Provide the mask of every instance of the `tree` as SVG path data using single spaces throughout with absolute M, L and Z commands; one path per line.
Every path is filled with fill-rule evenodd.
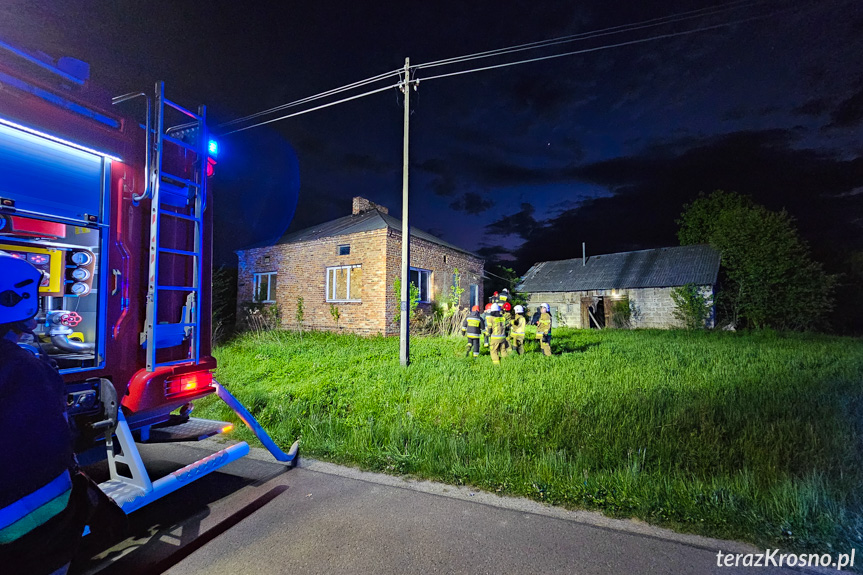
M 527 301 L 527 294 L 520 293 L 516 291 L 515 287 L 521 283 L 522 277 L 517 274 L 514 269 L 506 267 L 502 264 L 492 263 L 487 266 L 483 289 L 486 296 L 490 296 L 496 291 L 502 291 L 505 287 L 510 293 L 510 302 L 513 306 L 517 305 L 525 305 Z
M 679 224 L 678 237 L 682 245 L 708 243 L 721 253 L 720 289 L 717 295 L 717 310 L 722 322 L 751 328 L 810 329 L 823 326 L 828 312 L 832 309 L 835 278 L 825 273 L 821 265 L 811 258 L 807 244 L 799 237 L 793 218 L 785 211 L 775 212 L 756 204 L 747 196 L 718 190 L 709 195 L 702 194 L 693 202 L 685 206 Z

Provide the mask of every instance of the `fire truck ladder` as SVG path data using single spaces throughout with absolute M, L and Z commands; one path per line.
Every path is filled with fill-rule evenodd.
M 156 84 L 155 115 L 152 136 L 152 150 L 149 174 L 151 189 L 151 206 L 148 285 L 145 330 L 141 335 L 146 351 L 146 369 L 151 372 L 158 367 L 200 362 L 201 294 L 203 231 L 203 217 L 206 204 L 206 170 L 208 137 L 206 125 L 206 107 L 202 105 L 195 113 L 165 98 L 164 82 Z M 191 259 L 193 269 L 191 285 L 167 285 L 160 282 L 160 266 L 166 254 Z M 184 220 L 194 228 L 193 250 L 188 250 L 188 245 L 168 247 L 162 244 L 162 230 L 164 222 L 168 218 Z M 169 173 L 163 169 L 166 143 L 196 155 L 192 178 Z M 181 138 L 165 127 L 166 106 L 188 117 L 191 121 L 183 126 L 190 137 Z M 164 292 L 186 292 L 185 304 L 181 310 L 160 309 Z M 186 358 L 157 362 L 157 349 L 185 346 Z M 175 318 L 179 315 L 179 323 L 160 322 L 160 318 L 168 316 Z

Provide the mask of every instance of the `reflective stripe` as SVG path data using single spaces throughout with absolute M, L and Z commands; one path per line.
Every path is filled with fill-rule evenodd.
M 478 334 L 468 333 L 467 336 L 468 339 L 479 339 L 480 337 L 480 335 Z
M 42 524 L 64 509 L 68 503 L 72 485 L 71 476 L 67 469 L 49 483 L 0 510 L 0 542 L 8 542 L 14 540 Z

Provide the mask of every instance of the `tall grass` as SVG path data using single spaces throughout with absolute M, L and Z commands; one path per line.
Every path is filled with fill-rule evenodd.
M 824 550 L 828 544 L 843 552 L 860 545 L 863 538 L 863 340 L 799 334 L 641 331 L 591 331 L 556 329 L 551 359 L 537 352 L 505 359 L 494 367 L 488 357 L 463 358 L 464 339 L 452 338 L 412 338 L 412 365 L 399 367 L 397 339 L 313 333 L 302 338 L 284 331 L 243 336 L 217 349 L 218 378 L 243 400 L 280 444 L 287 445 L 300 436 L 304 453 L 334 461 L 526 496 L 564 506 L 598 509 L 615 516 L 630 516 L 692 532 L 788 548 Z M 201 409 L 206 417 L 232 418 L 226 406 L 210 398 Z

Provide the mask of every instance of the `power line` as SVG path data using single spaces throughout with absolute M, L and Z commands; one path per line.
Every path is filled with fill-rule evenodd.
M 246 130 L 271 123 L 301 115 L 343 103 L 394 88 L 400 87 L 401 83 L 397 83 L 360 94 L 345 98 L 315 107 L 265 121 L 254 124 L 227 132 L 222 133 L 223 136 Z
M 701 32 L 730 26 L 780 14 L 789 10 L 766 14 L 729 22 L 682 31 L 653 36 L 645 38 L 605 45 L 557 54 L 487 66 L 422 78 L 420 80 L 425 81 L 506 67 L 587 53 L 614 48 L 622 47 Z
M 765 3 L 749 0 L 736 0 L 720 6 L 695 10 L 590 32 L 526 44 L 412 66 L 411 71 L 512 53 L 613 34 L 722 13 L 735 9 Z M 334 89 L 224 123 L 219 126 L 227 126 L 354 89 L 398 75 L 401 80 L 397 83 L 318 106 L 223 133 L 227 135 L 322 109 L 404 85 L 408 80 L 401 77 L 402 70 L 398 69 Z M 552 59 L 633 45 L 707 31 L 778 15 L 791 10 L 784 10 L 723 23 L 622 42 L 527 59 L 514 61 L 432 76 L 419 79 L 426 81 Z
M 314 95 L 265 110 L 219 124 L 219 127 L 232 125 L 268 114 L 277 112 L 288 108 L 293 107 L 360 87 L 383 80 L 390 77 L 399 75 L 401 70 L 399 69 L 371 77 Z
M 480 52 L 473 54 L 434 61 L 414 66 L 418 69 L 428 68 L 502 55 L 528 50 L 541 48 L 627 32 L 714 15 L 745 7 L 749 7 L 764 3 L 763 1 L 743 0 L 736 0 L 723 5 L 699 9 L 612 27 L 513 46 Z
M 617 26 L 566 36 L 539 41 L 457 57 L 430 62 L 411 67 L 412 71 L 496 56 L 504 55 L 527 50 L 547 47 L 614 34 L 622 33 L 717 14 L 744 7 L 753 6 L 763 2 L 748 0 L 735 0 L 722 5 L 699 9 Z M 294 101 L 219 124 L 220 127 L 230 126 L 262 116 L 362 87 L 400 74 L 401 68 Z

